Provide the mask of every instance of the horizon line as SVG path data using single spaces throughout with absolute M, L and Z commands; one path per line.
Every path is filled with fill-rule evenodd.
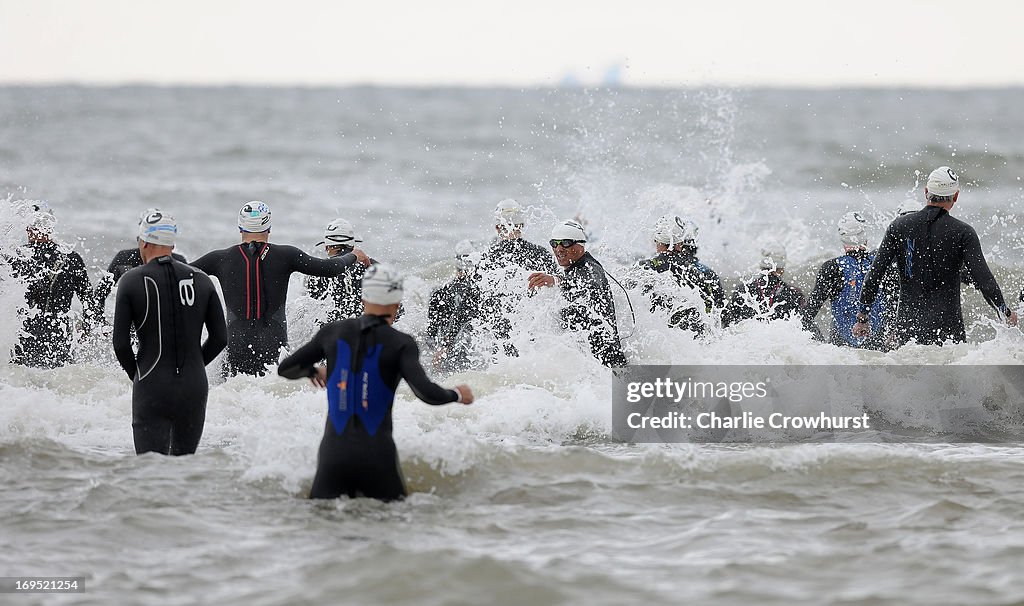
M 818 91 L 863 90 L 894 91 L 936 91 L 946 92 L 1024 89 L 1024 82 L 1008 83 L 979 83 L 964 85 L 936 85 L 885 83 L 843 83 L 821 84 L 799 83 L 755 83 L 743 84 L 723 82 L 648 84 L 622 82 L 585 84 L 581 83 L 531 84 L 440 82 L 435 83 L 323 82 L 198 81 L 176 80 L 164 81 L 127 79 L 123 80 L 69 80 L 0 80 L 0 88 L 48 88 L 69 87 L 106 89 L 127 88 L 184 88 L 207 89 L 227 88 L 304 89 L 385 89 L 408 90 L 553 90 L 579 91 L 600 90 L 652 90 L 657 91 L 715 89 L 746 90 L 795 90 Z

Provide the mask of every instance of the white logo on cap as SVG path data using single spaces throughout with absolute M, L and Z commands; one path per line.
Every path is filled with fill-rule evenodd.
M 152 212 L 145 217 L 145 222 L 149 224 L 154 224 L 160 221 L 163 217 L 162 213 L 158 212 Z

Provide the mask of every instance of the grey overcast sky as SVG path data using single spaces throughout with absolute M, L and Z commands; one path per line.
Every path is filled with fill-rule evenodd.
M 1013 0 L 861 0 L 857 2 L 818 0 L 585 1 L 581 0 L 360 0 L 0 0 L 0 82 L 338 84 L 556 85 L 568 82 L 646 86 L 702 85 L 966 87 L 1024 85 L 1024 3 Z

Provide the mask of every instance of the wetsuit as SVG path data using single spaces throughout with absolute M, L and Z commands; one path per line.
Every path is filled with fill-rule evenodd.
M 361 264 L 357 263 L 344 268 L 341 274 L 335 277 L 309 276 L 306 281 L 306 287 L 309 294 L 312 298 L 329 302 L 333 305 L 328 314 L 327 321 L 320 324 L 361 316 L 363 312 L 362 293 L 362 280 L 367 268 Z
M 93 312 L 90 284 L 83 259 L 76 251 L 64 252 L 56 243 L 52 242 L 35 242 L 19 248 L 16 255 L 7 259 L 11 265 L 13 277 L 23 280 L 26 285 L 26 300 L 27 310 L 22 310 L 24 331 L 14 349 L 12 362 L 24 365 L 49 368 L 63 366 L 71 361 L 71 342 L 72 334 L 70 311 L 73 297 L 77 294 L 88 320 Z
M 424 335 L 428 343 L 436 349 L 445 351 L 444 366 L 446 370 L 458 370 L 469 366 L 468 356 L 469 352 L 462 344 L 459 337 L 468 326 L 471 320 L 477 316 L 481 302 L 481 294 L 478 283 L 469 273 L 463 273 L 433 292 L 430 296 L 427 315 L 428 325 Z
M 564 269 L 564 276 L 559 283 L 562 292 L 568 303 L 561 311 L 563 327 L 569 330 L 580 330 L 587 331 L 592 353 L 603 365 L 611 367 L 624 367 L 627 363 L 618 335 L 613 297 L 604 267 L 586 251 L 581 258 Z
M 322 260 L 311 256 L 292 246 L 271 244 L 263 242 L 249 242 L 209 253 L 194 262 L 193 266 L 219 279 L 227 308 L 228 344 L 226 374 L 233 375 L 239 373 L 260 376 L 264 375 L 266 366 L 277 362 L 280 349 L 287 345 L 286 305 L 289 277 L 293 272 L 326 277 L 338 276 L 349 266 L 356 262 L 356 256 L 352 253 Z
M 728 326 L 742 320 L 758 317 L 764 320 L 769 321 L 786 318 L 802 309 L 806 302 L 801 290 L 785 282 L 775 272 L 760 275 L 752 281 L 737 287 L 723 313 L 723 326 Z
M 860 296 L 866 276 L 877 254 L 861 250 L 855 250 L 825 262 L 820 269 L 811 295 L 806 306 L 802 311 L 804 328 L 818 334 L 815 318 L 826 301 L 831 301 L 833 320 L 830 326 L 828 341 L 835 345 L 874 349 L 883 348 L 887 318 L 892 302 L 896 280 L 895 270 L 890 270 L 885 279 L 884 296 L 878 298 L 871 308 L 869 316 L 873 335 L 867 338 L 858 338 L 851 335 L 859 307 Z
M 122 275 L 116 299 L 113 332 L 113 347 L 119 363 L 133 382 L 132 404 L 134 441 L 137 453 L 152 452 L 177 455 L 194 453 L 203 431 L 208 391 L 208 381 L 205 368 L 224 348 L 227 342 L 227 330 L 220 300 L 210 278 L 189 266 L 164 255 Z M 138 336 L 139 347 L 137 356 L 132 350 L 130 334 L 133 327 Z M 207 342 L 200 344 L 204 324 L 208 333 Z
M 943 208 L 933 205 L 895 219 L 888 228 L 871 269 L 866 278 L 860 300 L 862 313 L 867 313 L 874 302 L 886 269 L 895 261 L 899 271 L 900 296 L 894 329 L 896 347 L 913 340 L 923 344 L 934 344 L 949 340 L 961 342 L 966 340 L 961 304 L 961 269 L 966 268 L 971 280 L 992 307 L 1005 316 L 1009 315 L 1002 293 L 985 260 L 977 234 L 971 226 L 953 217 Z
M 496 239 L 482 257 L 478 267 L 482 270 L 486 271 L 497 268 L 517 267 L 529 272 L 539 272 L 553 274 L 557 265 L 550 250 L 521 238 L 512 239 Z
M 478 263 L 476 276 L 481 294 L 479 303 L 473 311 L 501 343 L 507 356 L 518 356 L 518 351 L 510 340 L 512 325 L 510 318 L 516 311 L 523 297 L 528 294 L 524 287 L 526 274 L 537 272 L 553 274 L 558 267 L 550 250 L 521 238 L 506 239 L 500 238 L 494 241 Z M 461 310 L 458 315 L 465 315 L 469 310 Z
M 97 310 L 102 312 L 106 299 L 113 287 L 127 271 L 144 264 L 138 247 L 119 251 L 112 260 L 107 269 L 107 274 L 101 278 L 94 290 L 96 301 Z M 183 263 L 187 263 L 186 257 L 177 253 L 172 253 L 173 258 Z
M 637 264 L 638 269 L 660 273 L 669 272 L 679 286 L 697 290 L 704 302 L 704 313 L 709 313 L 715 308 L 720 309 L 724 307 L 725 294 L 719 275 L 698 260 L 692 247 L 686 247 L 680 252 L 667 251 L 662 252 L 652 259 L 642 261 Z M 701 314 L 694 308 L 676 310 L 670 318 L 669 325 L 702 334 L 706 328 Z M 673 310 L 676 306 L 671 299 L 654 291 L 654 286 L 646 285 L 643 292 L 651 297 L 651 311 L 658 309 Z
M 420 364 L 418 347 L 412 337 L 393 328 L 381 316 L 364 316 L 324 325 L 311 341 L 283 360 L 278 370 L 281 376 L 294 379 L 314 376 L 317 362 L 327 358 L 327 375 L 328 415 L 318 457 L 318 466 L 310 494 L 311 498 L 334 498 L 344 495 L 351 497 L 362 496 L 384 500 L 402 499 L 406 492 L 392 435 L 392 409 L 395 391 L 401 378 L 405 380 L 419 399 L 433 406 L 458 401 L 458 393 L 431 382 Z

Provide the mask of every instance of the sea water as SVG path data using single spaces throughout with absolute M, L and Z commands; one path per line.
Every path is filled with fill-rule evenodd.
M 558 292 L 546 291 L 525 301 L 513 319 L 518 358 L 497 356 L 475 369 L 436 379 L 473 386 L 474 406 L 425 407 L 402 387 L 394 409 L 395 438 L 412 496 L 390 505 L 363 500 L 307 501 L 325 416 L 325 396 L 307 384 L 271 376 L 221 379 L 214 363 L 205 434 L 195 457 L 134 456 L 129 381 L 114 360 L 103 332 L 75 343 L 77 363 L 55 371 L 0 365 L 0 576 L 84 576 L 85 594 L 5 596 L 11 604 L 636 603 L 1009 603 L 1024 600 L 1019 564 L 1024 553 L 1024 458 L 1017 443 L 947 444 L 926 415 L 895 401 L 871 413 L 924 438 L 917 444 L 623 444 L 611 438 L 611 373 L 593 360 L 583 341 L 557 327 Z M 237 242 L 236 212 L 247 200 L 262 199 L 274 209 L 272 240 L 313 251 L 326 223 L 338 216 L 352 220 L 368 254 L 407 273 L 406 313 L 395 327 L 417 335 L 425 329 L 428 294 L 452 275 L 454 243 L 467 238 L 482 250 L 493 235 L 492 209 L 501 198 L 517 198 L 527 209 L 526 239 L 543 244 L 554 221 L 579 216 L 592 236 L 587 248 L 617 277 L 652 251 L 651 226 L 661 214 L 684 214 L 699 225 L 700 258 L 721 274 L 728 290 L 755 270 L 761 244 L 781 241 L 790 256 L 786 276 L 809 295 L 819 263 L 842 252 L 834 224 L 845 211 L 862 211 L 875 246 L 902 199 L 921 196 L 926 174 L 946 164 L 962 174 L 963 191 L 952 214 L 974 225 L 1005 295 L 1014 302 L 1022 286 L 1024 174 L 1024 91 L 600 90 L 0 87 L 0 243 L 6 253 L 24 242 L 24 200 L 45 200 L 58 216 L 57 239 L 84 255 L 94 281 L 118 249 L 133 247 L 138 212 L 153 206 L 173 212 L 181 226 L 179 250 L 191 258 Z M 621 290 L 615 300 L 628 357 L 634 364 L 985 364 L 1021 364 L 1024 335 L 997 322 L 977 291 L 963 290 L 969 342 L 942 347 L 908 346 L 889 354 L 842 349 L 813 341 L 797 322 L 744 322 L 696 341 L 670 328 L 632 291 L 635 320 Z M 320 305 L 306 297 L 298 277 L 291 282 L 289 320 L 293 347 L 311 336 Z M 0 269 L 1 345 L 6 352 L 17 339 L 20 288 Z M 1020 402 L 1004 402 L 993 435 L 1020 435 Z

